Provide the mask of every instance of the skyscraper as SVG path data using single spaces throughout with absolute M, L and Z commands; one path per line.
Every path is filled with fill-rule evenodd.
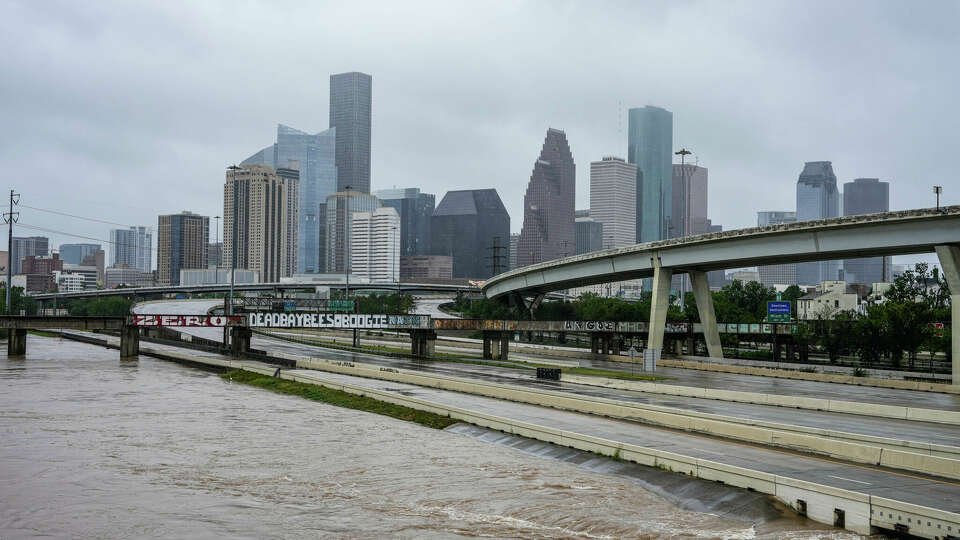
M 793 263 L 770 265 L 758 267 L 759 280 L 764 286 L 771 287 L 777 285 L 793 285 L 797 284 L 797 264 Z M 757 223 L 758 227 L 791 223 L 796 222 L 796 212 L 784 211 L 761 211 L 757 213 L 758 219 Z
M 209 217 L 185 211 L 179 214 L 163 215 L 158 216 L 158 282 L 163 285 L 180 285 L 180 270 L 197 269 L 207 269 L 208 262 Z
M 383 206 L 395 208 L 401 220 L 401 229 L 400 236 L 401 240 L 400 257 L 430 255 L 430 224 L 435 205 L 435 196 L 431 194 L 421 193 L 418 187 L 417 188 L 391 189 L 380 190 L 374 193 L 382 202 Z
M 835 176 L 831 162 L 827 161 L 806 162 L 797 182 L 797 198 L 796 217 L 798 222 L 838 217 L 840 200 Z M 835 280 L 839 278 L 840 261 L 823 261 L 797 264 L 797 280 L 799 285 L 816 285 L 825 280 Z
M 382 207 L 366 212 L 353 212 L 351 219 L 351 240 L 350 249 L 351 273 L 375 281 L 395 281 L 399 279 L 400 271 L 400 240 L 401 220 L 396 210 L 391 207 Z
M 337 183 L 336 154 L 336 129 L 332 128 L 315 134 L 310 134 L 279 123 L 276 142 L 242 161 L 241 165 L 265 165 L 273 168 L 277 167 L 299 169 L 299 216 L 298 220 L 297 273 L 312 273 L 324 271 L 322 247 L 321 223 L 319 209 L 329 195 L 336 191 Z
M 648 242 L 668 238 L 672 225 L 672 162 L 673 158 L 672 143 L 672 113 L 659 107 L 646 106 L 642 108 L 631 108 L 628 113 L 628 162 L 637 165 L 637 197 L 636 201 L 637 215 L 636 242 Z
M 67 264 L 79 265 L 83 264 L 84 258 L 101 250 L 101 244 L 78 243 L 73 244 L 61 244 L 59 247 L 60 258 Z
M 381 201 L 371 194 L 357 191 L 338 192 L 328 196 L 324 208 L 325 215 L 326 253 L 326 272 L 331 273 L 352 273 L 349 248 L 352 244 L 352 214 L 356 212 L 371 212 L 382 206 Z
M 673 164 L 672 169 L 672 225 L 669 237 L 675 237 L 690 236 L 708 233 L 707 217 L 708 205 L 708 172 L 707 168 L 692 164 Z
M 607 156 L 590 164 L 590 217 L 602 225 L 603 235 L 602 248 L 613 248 L 636 244 L 636 226 L 637 212 L 636 208 L 637 170 L 636 165 L 627 163 L 620 157 Z
M 859 178 L 844 184 L 843 199 L 843 212 L 845 216 L 850 216 L 889 211 L 889 183 L 880 181 L 875 178 Z M 859 283 L 869 285 L 873 283 L 889 281 L 892 265 L 892 257 L 873 257 L 869 258 L 849 259 L 843 261 L 844 275 L 844 280 L 850 283 Z
M 508 248 L 510 233 L 510 217 L 495 189 L 448 191 L 434 211 L 431 224 L 431 249 L 433 255 L 453 256 L 453 278 L 484 278 L 493 275 L 493 249 L 495 242 L 503 252 L 499 254 L 504 271 L 507 264 Z
M 295 273 L 297 268 L 297 255 L 299 170 L 284 168 L 273 169 L 264 165 L 250 165 L 243 167 L 228 167 L 224 189 L 224 235 L 223 250 L 224 266 L 256 271 L 261 282 L 276 282 Z
M 600 250 L 604 248 L 604 225 L 600 222 L 596 221 L 591 215 L 589 210 L 577 210 L 575 216 L 575 239 L 576 249 L 574 254 L 582 254 Z
M 9 262 L 12 266 L 11 270 L 13 274 L 20 274 L 22 269 L 22 262 L 25 257 L 30 256 L 47 256 L 49 253 L 49 239 L 45 237 L 33 236 L 35 237 L 13 237 Z
M 564 131 L 549 128 L 539 156 L 535 163 L 524 199 L 524 217 L 518 248 L 518 265 L 524 266 L 562 257 L 564 253 L 573 254 L 575 249 L 574 227 L 575 211 L 575 165 Z
M 144 273 L 152 272 L 152 228 L 145 226 L 137 226 L 126 229 L 114 229 L 110 231 L 111 252 L 110 266 L 124 265 Z
M 337 191 L 342 192 L 349 189 L 370 194 L 371 158 L 372 76 L 357 72 L 330 75 L 330 92 L 329 123 L 331 128 L 336 128 L 336 147 Z

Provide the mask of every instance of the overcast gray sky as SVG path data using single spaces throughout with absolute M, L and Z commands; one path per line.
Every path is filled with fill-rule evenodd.
M 589 161 L 626 151 L 626 108 L 653 104 L 674 112 L 675 147 L 687 146 L 709 170 L 709 215 L 727 229 L 755 225 L 757 210 L 793 210 L 796 180 L 804 161 L 831 160 L 840 183 L 873 176 L 891 183 L 891 209 L 933 206 L 932 184 L 944 185 L 943 203 L 960 204 L 960 185 L 953 160 L 960 145 L 958 108 L 960 3 L 851 1 L 489 2 L 76 2 L 0 0 L 0 168 L 6 185 L 20 191 L 24 204 L 127 224 L 157 225 L 157 214 L 189 210 L 213 216 L 222 213 L 224 169 L 273 141 L 277 122 L 313 132 L 328 128 L 328 75 L 358 70 L 373 75 L 372 186 L 418 187 L 441 198 L 447 190 L 496 187 L 508 208 L 514 232 L 522 225 L 522 197 L 548 126 L 565 130 L 577 164 L 577 208 L 589 207 Z M 110 226 L 22 209 L 22 222 L 107 240 Z M 51 233 L 53 244 L 83 240 Z

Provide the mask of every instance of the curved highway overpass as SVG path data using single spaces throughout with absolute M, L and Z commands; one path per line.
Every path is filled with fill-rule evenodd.
M 482 291 L 489 298 L 537 298 L 549 292 L 582 286 L 639 278 L 653 278 L 653 300 L 651 309 L 649 349 L 661 349 L 671 278 L 674 273 L 690 274 L 710 356 L 722 357 L 722 351 L 706 275 L 707 271 L 759 265 L 768 265 L 865 257 L 936 252 L 951 290 L 952 316 L 955 321 L 960 319 L 960 205 L 935 209 L 921 209 L 863 215 L 736 230 L 672 239 L 589 253 L 528 266 L 495 276 L 483 284 Z M 960 358 L 960 332 L 953 332 L 953 358 Z M 953 365 L 953 381 L 960 381 L 960 360 Z

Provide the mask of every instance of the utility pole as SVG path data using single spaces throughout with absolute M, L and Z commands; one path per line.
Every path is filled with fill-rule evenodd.
M 11 189 L 10 191 L 9 212 L 4 215 L 4 220 L 8 225 L 8 262 L 7 266 L 6 301 L 7 314 L 13 314 L 11 293 L 12 289 L 12 266 L 14 262 L 12 248 L 13 226 L 18 220 L 19 212 L 13 213 L 13 206 L 19 203 L 20 194 L 16 193 Z
M 933 190 L 936 196 L 936 207 L 939 212 L 940 205 L 939 200 L 940 202 L 940 195 L 942 192 L 942 186 L 933 186 Z

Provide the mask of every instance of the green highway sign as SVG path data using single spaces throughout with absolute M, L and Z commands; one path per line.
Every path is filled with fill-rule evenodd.
M 767 303 L 767 323 L 787 323 L 791 322 L 791 302 L 785 301 L 771 301 Z
M 355 306 L 353 300 L 330 300 L 328 303 L 328 309 L 331 311 L 354 311 Z

